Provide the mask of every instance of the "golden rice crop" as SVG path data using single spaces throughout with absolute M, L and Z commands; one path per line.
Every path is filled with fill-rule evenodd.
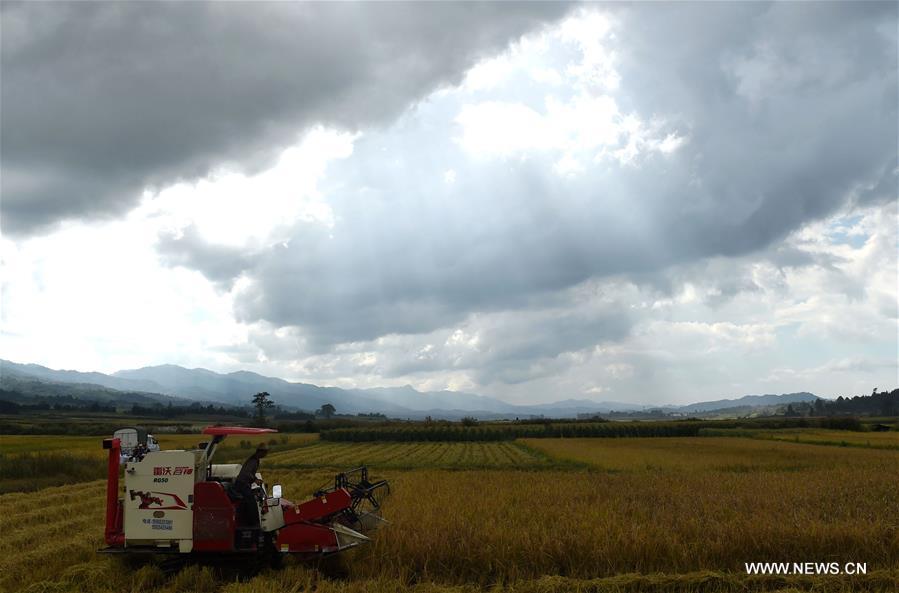
M 803 428 L 797 429 L 764 430 L 750 429 L 704 429 L 699 432 L 703 435 L 726 436 L 735 436 L 764 439 L 779 440 L 801 443 L 838 446 L 853 446 L 899 450 L 899 431 L 889 431 L 885 432 L 833 430 Z
M 101 448 L 101 437 L 91 436 L 57 436 L 35 435 L 2 435 L 0 439 L 0 453 L 11 455 L 25 453 L 38 453 L 53 452 L 70 453 L 101 458 L 106 458 L 107 452 Z
M 105 476 L 105 461 L 109 451 L 102 449 L 100 437 L 11 435 L 0 438 L 0 493 L 35 490 L 53 486 L 94 480 Z M 257 444 L 264 441 L 271 443 L 274 449 L 282 451 L 301 446 L 318 439 L 316 434 L 269 434 L 227 440 L 217 451 L 216 459 L 220 462 L 238 462 L 249 456 Z M 162 435 L 159 440 L 163 449 L 193 448 L 210 437 L 197 434 Z
M 491 468 L 496 467 L 537 468 L 550 466 L 550 462 L 541 454 L 514 442 L 442 442 L 396 443 L 373 442 L 357 443 L 327 442 L 323 441 L 314 443 L 282 453 L 275 452 L 269 455 L 266 462 L 271 466 L 289 468 L 316 467 L 330 467 L 343 468 L 365 464 L 376 469 L 387 468 L 398 469 L 421 468 Z
M 850 470 L 843 468 L 790 472 L 710 473 L 697 472 L 619 473 L 575 472 L 415 472 L 394 476 L 394 496 L 386 513 L 393 523 L 369 548 L 360 550 L 352 569 L 364 577 L 390 573 L 411 579 L 483 583 L 539 577 L 547 573 L 589 579 L 623 573 L 677 573 L 710 570 L 741 571 L 744 562 L 818 558 L 868 562 L 874 568 L 895 568 L 899 557 L 899 507 L 893 478 L 879 469 Z M 427 483 L 427 494 L 422 496 L 421 485 Z
M 852 467 L 860 464 L 866 467 L 876 468 L 889 474 L 897 474 L 899 455 L 895 451 L 870 449 L 855 449 L 848 451 L 835 447 L 825 447 L 800 443 L 727 437 L 675 437 L 664 439 L 640 438 L 624 439 L 524 439 L 523 443 L 556 459 L 583 462 L 605 470 L 662 470 L 695 471 L 718 470 L 739 472 L 762 471 L 794 471 L 834 467 Z
M 516 446 L 544 470 L 537 472 L 482 465 L 505 451 L 477 443 L 440 443 L 470 448 L 396 449 L 389 443 L 373 444 L 386 465 L 407 457 L 425 465 L 424 469 L 376 471 L 391 480 L 392 492 L 383 512 L 392 524 L 376 534 L 372 543 L 319 566 L 289 562 L 285 570 L 245 575 L 228 567 L 192 565 L 170 572 L 157 565 L 134 565 L 93 553 L 102 544 L 103 481 L 0 497 L 0 589 L 8 591 L 173 592 L 281 593 L 286 591 L 468 593 L 489 589 L 511 593 L 547 593 L 551 591 L 805 591 L 830 592 L 899 590 L 899 501 L 896 451 L 822 446 L 735 438 L 697 439 L 542 439 L 532 444 L 560 463 Z M 363 451 L 362 444 L 327 443 L 269 455 L 262 469 L 269 483 L 283 483 L 285 498 L 301 500 L 333 477 L 333 469 L 278 467 L 276 459 L 319 449 L 315 459 L 341 466 Z M 869 574 L 863 577 L 749 577 L 742 563 L 757 561 L 810 561 L 867 562 Z M 448 472 L 436 465 L 448 456 L 456 460 Z M 579 459 L 584 465 L 568 465 L 567 459 Z
M 53 452 L 61 452 L 106 458 L 108 452 L 102 448 L 102 437 L 90 436 L 7 435 L 2 435 L 0 439 L 0 453 L 7 454 Z M 261 435 L 251 435 L 240 438 L 232 438 L 225 441 L 220 451 L 240 449 L 240 442 L 245 441 L 250 444 L 245 448 L 251 448 L 261 442 L 274 440 L 279 448 L 291 448 L 319 439 L 316 433 L 270 433 Z M 155 436 L 162 449 L 180 449 L 196 447 L 201 441 L 207 441 L 212 437 L 200 434 L 160 434 Z

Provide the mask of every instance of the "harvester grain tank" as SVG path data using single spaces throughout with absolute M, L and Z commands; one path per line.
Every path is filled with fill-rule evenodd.
M 101 553 L 159 553 L 272 554 L 275 560 L 285 553 L 312 557 L 329 555 L 370 541 L 366 534 L 386 523 L 380 514 L 382 500 L 390 493 L 387 480 L 370 482 L 365 466 L 336 475 L 333 485 L 318 490 L 310 500 L 298 504 L 283 498 L 280 485 L 275 485 L 270 492 L 261 477 L 254 491 L 258 521 L 247 521 L 240 513 L 240 500 L 231 487 L 240 469 L 238 464 L 213 464 L 212 459 L 219 444 L 229 435 L 259 435 L 276 432 L 271 429 L 239 427 L 208 427 L 202 431 L 212 439 L 195 449 L 149 451 L 125 461 L 122 473 L 121 439 L 105 439 L 102 446 L 109 451 L 105 539 L 107 546 Z

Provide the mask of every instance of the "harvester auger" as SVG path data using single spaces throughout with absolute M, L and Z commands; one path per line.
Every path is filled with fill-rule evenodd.
M 228 435 L 255 435 L 277 432 L 271 429 L 236 427 L 208 427 L 202 431 L 212 439 L 194 450 L 170 450 L 145 452 L 124 461 L 124 487 L 120 489 L 121 448 L 119 438 L 105 439 L 102 446 L 109 451 L 106 506 L 105 553 L 232 554 L 271 554 L 274 561 L 287 554 L 310 558 L 326 556 L 370 541 L 367 533 L 387 522 L 380 516 L 381 502 L 389 493 L 388 481 L 369 482 L 367 468 L 361 467 L 336 475 L 333 487 L 318 490 L 312 499 L 298 504 L 282 498 L 280 485 L 275 485 L 270 495 L 264 482 L 254 487 L 259 522 L 249 526 L 241 525 L 240 500 L 230 486 L 240 470 L 240 464 L 212 464 L 211 460 L 219 443 Z

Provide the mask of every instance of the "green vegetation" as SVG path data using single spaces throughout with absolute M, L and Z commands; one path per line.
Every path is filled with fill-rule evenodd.
M 238 416 L 230 409 L 198 406 L 174 407 L 174 414 L 169 414 L 166 407 L 153 408 L 153 413 L 129 414 L 104 411 L 92 412 L 87 408 L 33 411 L 23 414 L 0 414 L 0 435 L 73 435 L 98 436 L 111 435 L 116 429 L 129 425 L 141 425 L 156 435 L 169 433 L 192 434 L 211 424 L 236 425 L 248 425 L 250 421 L 249 415 Z M 311 414 L 301 413 L 285 413 L 276 411 L 273 417 L 268 419 L 269 426 L 281 432 L 294 433 L 313 433 L 340 428 L 408 424 L 388 421 L 380 414 L 360 414 L 352 417 L 340 416 L 329 419 L 317 418 Z
M 4 435 L 0 440 L 0 453 L 10 458 L 24 454 L 42 454 L 50 452 L 77 457 L 88 457 L 102 460 L 107 458 L 108 452 L 102 448 L 102 438 L 88 436 L 9 435 Z M 264 441 L 276 452 L 284 452 L 317 441 L 319 435 L 306 433 L 292 434 L 279 433 L 248 436 L 238 439 L 227 439 L 216 450 L 215 461 L 226 462 L 242 460 L 251 454 L 257 444 Z M 210 437 L 200 434 L 155 434 L 162 449 L 184 449 L 197 448 L 200 442 L 208 441 Z M 112 436 L 112 431 L 102 436 Z
M 880 392 L 875 388 L 870 396 L 839 397 L 835 400 L 824 400 L 820 399 L 813 402 L 791 404 L 785 411 L 786 416 L 822 416 L 845 415 L 881 416 L 892 417 L 899 416 L 899 388 L 889 392 Z
M 270 408 L 274 407 L 274 402 L 272 401 L 268 392 L 259 392 L 253 396 L 251 404 L 254 409 L 253 421 L 259 426 L 267 426 L 267 413 Z
M 711 421 L 694 419 L 674 421 L 609 422 L 583 421 L 529 421 L 478 423 L 470 419 L 464 423 L 435 422 L 418 423 L 402 422 L 386 423 L 378 426 L 362 425 L 332 429 L 322 429 L 321 438 L 328 441 L 359 442 L 383 441 L 400 442 L 425 441 L 501 441 L 522 438 L 573 438 L 582 437 L 605 438 L 698 436 L 703 429 L 737 429 L 774 430 L 813 427 L 860 431 L 866 429 L 857 417 L 792 418 L 773 417 L 767 418 Z
M 509 424 L 480 424 L 476 426 L 465 426 L 440 424 L 431 426 L 420 424 L 365 428 L 359 427 L 326 431 L 321 434 L 322 440 L 356 442 L 379 441 L 509 441 L 518 438 L 600 437 L 672 436 L 688 436 L 698 434 L 700 426 L 696 423 L 653 422 L 639 423 L 618 423 L 604 422 L 577 423 L 566 423 L 527 424 L 521 423 Z
M 4 440 L 8 435 L 54 435 L 111 436 L 115 430 L 127 425 L 141 425 L 153 434 L 174 433 L 190 434 L 198 432 L 200 428 L 218 421 L 225 422 L 229 421 L 213 416 L 209 418 L 200 418 L 164 419 L 142 416 L 124 416 L 117 414 L 93 414 L 78 412 L 68 412 L 62 413 L 55 412 L 44 414 L 33 414 L 26 416 L 9 415 L 0 417 L 0 434 Z M 230 422 L 235 423 L 235 419 L 230 417 Z

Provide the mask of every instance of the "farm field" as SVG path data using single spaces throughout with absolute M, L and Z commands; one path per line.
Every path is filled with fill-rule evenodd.
M 724 437 L 675 437 L 673 438 L 593 439 L 523 439 L 523 443 L 536 450 L 542 451 L 555 459 L 587 463 L 598 469 L 617 471 L 672 471 L 689 472 L 704 471 L 727 472 L 792 472 L 840 467 L 850 469 L 858 464 L 890 473 L 898 472 L 899 454 L 893 451 L 861 448 L 844 453 L 839 447 L 824 447 L 811 444 L 786 441 Z
M 0 496 L 0 591 L 179 592 L 275 593 L 285 591 L 467 593 L 498 591 L 545 593 L 553 591 L 747 591 L 899 591 L 899 494 L 896 487 L 898 453 L 888 450 L 830 446 L 733 437 L 561 439 L 487 443 L 312 443 L 281 453 L 276 446 L 261 468 L 269 483 L 282 483 L 286 499 L 301 500 L 333 478 L 334 468 L 366 461 L 376 477 L 390 478 L 392 492 L 383 512 L 392 525 L 375 534 L 372 544 L 317 565 L 287 561 L 285 569 L 246 574 L 233 567 L 189 564 L 175 568 L 153 564 L 135 565 L 94 553 L 102 544 L 103 480 Z M 867 576 L 747 576 L 743 563 L 758 561 L 866 562 Z
M 59 452 L 96 457 L 102 459 L 106 459 L 106 451 L 101 448 L 102 437 L 92 436 L 3 435 L 0 439 L 0 454 Z M 260 442 L 274 440 L 280 448 L 299 446 L 317 440 L 319 435 L 313 433 L 289 433 L 245 436 L 241 439 L 226 440 L 219 451 L 241 449 L 240 442 L 245 441 L 251 444 L 245 449 L 250 449 Z M 155 436 L 162 449 L 176 449 L 196 447 L 199 442 L 209 440 L 209 436 L 198 434 L 160 434 Z
M 276 447 L 266 460 L 270 467 L 287 468 L 322 467 L 346 468 L 363 464 L 379 468 L 401 469 L 426 468 L 461 469 L 496 468 L 545 468 L 551 465 L 550 461 L 538 451 L 516 442 L 479 442 L 365 443 L 317 442 L 285 452 L 278 452 Z
M 102 437 L 89 436 L 5 435 L 0 438 L 0 493 L 35 490 L 40 488 L 88 481 L 105 477 L 107 452 L 101 447 Z M 265 441 L 283 451 L 302 446 L 316 440 L 319 435 L 307 433 L 271 434 L 226 440 L 217 452 L 217 459 L 221 462 L 238 462 L 247 457 L 259 442 Z M 209 439 L 205 436 L 193 434 L 162 434 L 157 437 L 163 449 L 179 449 L 196 447 L 199 442 Z
M 877 432 L 863 432 L 843 430 L 801 429 L 760 430 L 754 429 L 704 429 L 702 434 L 725 436 L 735 436 L 749 438 L 766 439 L 823 445 L 850 446 L 899 450 L 899 431 Z
M 34 435 L 9 435 L 0 437 L 0 453 L 11 454 L 57 452 L 96 457 L 102 459 L 106 459 L 106 453 L 101 446 L 102 437 L 94 436 L 56 436 Z M 184 434 L 157 435 L 162 448 L 172 449 L 195 446 L 200 435 Z

